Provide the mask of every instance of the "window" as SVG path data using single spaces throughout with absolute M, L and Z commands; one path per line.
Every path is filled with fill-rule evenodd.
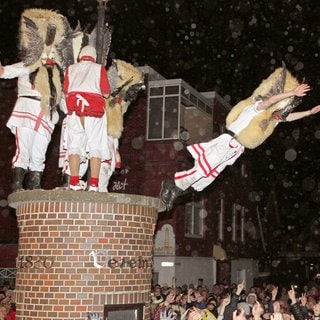
M 188 123 L 184 123 L 191 120 L 186 120 L 186 110 L 190 109 L 191 111 L 195 108 L 201 111 L 202 117 L 211 119 L 213 112 L 213 107 L 210 101 L 180 79 L 176 79 L 172 80 L 149 81 L 148 104 L 147 127 L 147 140 L 159 140 L 180 139 L 181 131 L 181 127 L 188 129 Z
M 186 214 L 185 215 L 185 235 L 188 237 L 197 237 L 201 238 L 203 237 L 204 217 L 204 200 L 200 200 L 200 201 L 187 203 L 185 207 Z
M 163 139 L 179 139 L 179 134 L 178 129 L 180 126 L 180 101 L 179 86 L 170 85 L 162 87 L 150 88 L 150 92 L 148 114 L 148 140 Z

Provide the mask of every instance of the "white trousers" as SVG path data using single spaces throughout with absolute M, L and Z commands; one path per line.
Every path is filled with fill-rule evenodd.
M 38 132 L 30 128 L 26 127 L 17 127 L 15 131 L 16 148 L 16 152 L 13 158 L 12 163 L 12 167 L 19 167 L 33 171 L 43 172 L 45 166 L 46 152 L 51 139 L 47 136 L 42 135 Z
M 244 147 L 235 139 L 231 136 L 227 134 L 223 134 L 218 137 L 209 141 L 210 142 L 201 143 L 188 146 L 187 148 L 195 160 L 194 163 L 194 167 L 188 170 L 175 173 L 174 179 L 177 186 L 183 190 L 185 190 L 190 187 L 197 191 L 201 191 L 213 182 L 224 169 L 228 165 L 232 165 L 244 151 Z
M 90 117 L 84 117 L 84 126 L 81 122 L 79 117 L 73 113 L 72 115 L 68 115 L 66 119 L 67 152 L 68 155 L 75 154 L 80 155 L 81 158 L 91 157 L 95 157 L 99 158 L 103 161 L 111 158 L 110 152 L 106 142 L 108 138 L 107 133 L 107 120 L 105 114 L 102 118 Z

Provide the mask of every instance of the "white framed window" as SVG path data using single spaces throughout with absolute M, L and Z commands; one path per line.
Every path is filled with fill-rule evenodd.
M 179 131 L 181 119 L 180 118 L 180 86 L 176 84 L 166 85 L 156 87 L 152 87 L 149 89 L 148 110 L 148 139 L 150 140 L 179 139 Z
M 202 238 L 204 234 L 204 212 L 205 208 L 204 204 L 204 200 L 199 200 L 201 201 L 194 201 L 186 203 L 185 208 L 185 236 L 187 237 L 191 237 Z
M 201 115 L 198 121 L 201 121 L 203 118 L 212 120 L 213 108 L 212 102 L 190 86 L 181 79 L 172 79 L 170 80 L 164 80 L 150 81 L 148 84 L 148 97 L 147 120 L 147 140 L 184 140 L 184 135 L 185 131 L 188 131 L 188 127 L 190 114 L 194 114 L 197 109 Z

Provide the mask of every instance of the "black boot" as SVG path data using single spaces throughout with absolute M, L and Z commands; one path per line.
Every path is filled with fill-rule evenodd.
M 167 211 L 170 211 L 173 207 L 173 205 L 175 201 L 180 195 L 184 193 L 184 191 L 176 186 L 174 180 L 170 179 L 167 179 L 162 182 L 161 186 L 160 197 L 162 201 L 166 204 Z
M 171 179 L 165 179 L 167 180 L 163 180 L 161 184 L 160 197 L 162 201 L 166 204 L 168 203 L 171 197 L 171 190 L 174 185 L 174 181 Z
M 28 190 L 41 189 L 41 184 L 42 172 L 36 171 L 30 171 L 27 178 L 27 188 Z
M 14 169 L 13 167 L 13 179 L 12 188 L 12 192 L 20 191 L 24 189 L 23 186 L 24 178 L 27 172 L 27 170 L 23 168 L 19 167 L 15 167 Z

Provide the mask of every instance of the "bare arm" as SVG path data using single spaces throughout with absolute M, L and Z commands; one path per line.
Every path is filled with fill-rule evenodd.
M 291 122 L 289 121 L 293 121 L 309 116 L 318 113 L 320 110 L 320 105 L 318 105 L 309 110 L 305 111 L 297 112 L 292 113 L 287 116 L 286 121 Z
M 293 96 L 297 96 L 300 97 L 305 96 L 308 91 L 310 90 L 310 86 L 307 84 L 302 84 L 290 91 L 282 93 L 272 96 L 269 98 L 263 101 L 257 106 L 257 110 L 265 110 L 267 109 L 274 104 L 284 99 L 289 98 Z
M 0 61 L 0 77 L 3 75 L 4 71 L 3 67 Z

